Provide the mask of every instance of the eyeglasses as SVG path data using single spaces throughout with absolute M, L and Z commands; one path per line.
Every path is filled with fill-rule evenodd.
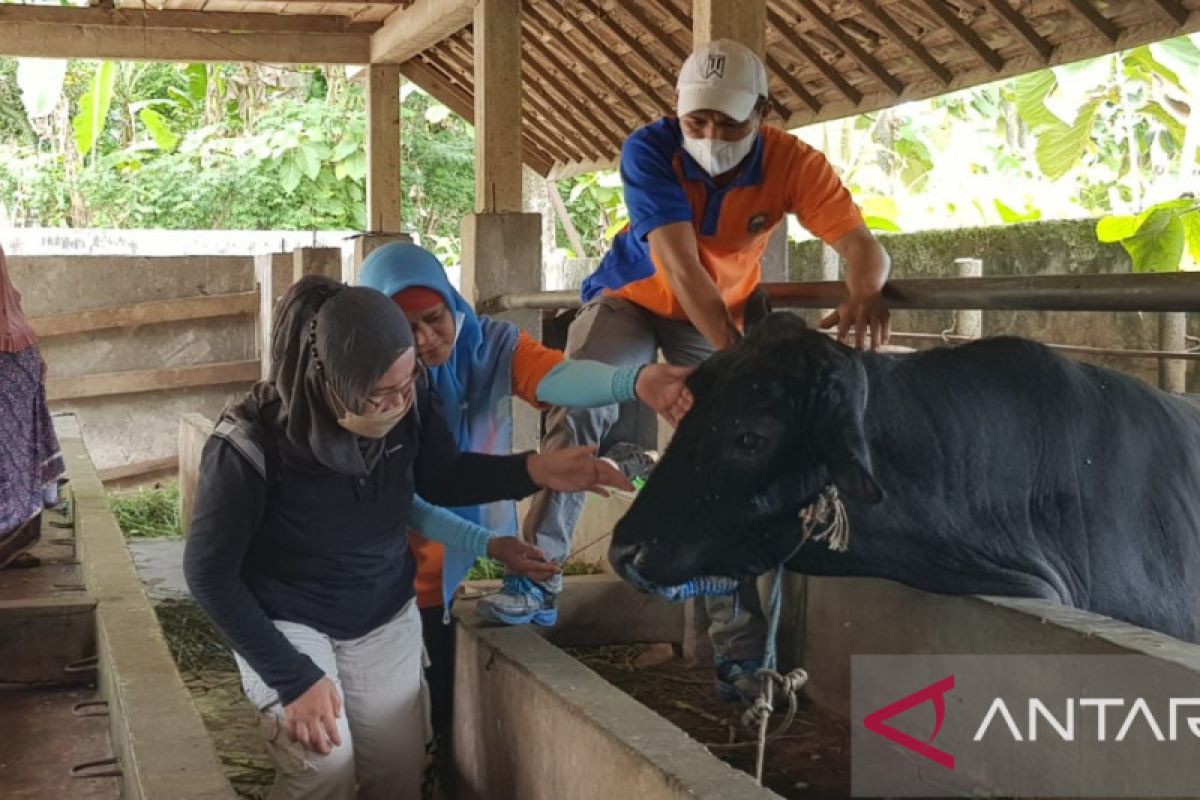
M 382 392 L 374 392 L 365 399 L 365 405 L 377 411 L 381 410 L 391 398 L 397 398 L 406 412 L 411 406 L 415 398 L 417 382 L 421 368 L 418 364 L 407 382 L 390 391 Z

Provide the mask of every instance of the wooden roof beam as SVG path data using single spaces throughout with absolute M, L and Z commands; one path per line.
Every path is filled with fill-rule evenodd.
M 445 77 L 440 71 L 417 57 L 399 66 L 403 75 L 449 108 L 469 123 L 473 123 L 474 109 L 473 97 L 460 86 Z M 524 130 L 530 148 L 525 151 L 524 161 L 545 176 L 557 161 L 534 131 Z
M 574 139 L 552 123 L 569 118 L 561 109 L 551 106 L 534 91 L 535 86 L 527 80 L 527 65 L 523 63 L 522 67 L 523 93 L 523 102 L 527 102 L 547 122 L 538 129 L 558 143 L 557 150 L 568 157 L 586 158 L 586 154 L 576 143 Z M 467 52 L 468 44 L 460 40 L 461 36 L 448 40 L 441 49 L 441 54 L 451 70 L 458 70 L 464 74 L 472 74 L 471 57 Z
M 586 24 L 581 24 L 573 17 L 562 15 L 570 29 L 577 31 L 619 71 L 642 92 L 643 97 L 650 106 L 652 113 L 670 114 L 674 112 L 673 103 L 652 87 L 634 70 L 628 64 L 626 59 L 617 54 L 613 49 Z M 565 36 L 566 32 L 560 27 L 559 31 Z
M 39 6 L 14 3 L 0 5 L 0 24 L 15 22 L 32 22 L 63 25 L 108 26 L 119 28 L 162 30 L 182 30 L 218 33 L 266 32 L 271 33 L 300 32 L 333 34 L 338 33 L 370 34 L 380 27 L 377 23 L 356 23 L 343 16 L 308 14 L 285 14 L 207 12 L 172 10 L 165 11 L 63 6 Z
M 565 120 L 581 117 L 591 125 L 595 132 L 604 138 L 612 146 L 618 149 L 622 146 L 622 135 L 613 133 L 596 115 L 588 105 L 586 101 L 582 101 L 556 76 L 539 64 L 538 66 L 544 71 L 539 74 L 534 74 L 523 65 L 523 73 L 527 84 L 541 83 L 559 96 L 564 103 L 573 109 L 573 113 L 559 108 L 559 118 Z
M 811 0 L 797 0 L 798 3 L 818 25 L 841 44 L 860 65 L 870 73 L 886 88 L 894 95 L 898 97 L 904 92 L 905 85 L 888 71 L 872 56 L 865 51 L 854 39 L 846 33 L 836 21 Z
M 301 22 L 289 22 L 276 15 L 252 14 L 216 14 L 189 12 L 122 11 L 71 7 L 40 7 L 0 4 L 0 55 L 23 57 L 80 58 L 147 61 L 365 64 L 369 60 L 370 36 L 367 32 L 339 32 L 339 20 L 323 28 L 315 25 L 311 16 L 303 16 Z M 212 30 L 219 23 L 244 32 Z
M 642 43 L 608 16 L 607 12 L 600 8 L 594 0 L 580 0 L 582 6 L 592 13 L 596 21 L 607 31 L 621 40 L 630 49 L 630 54 L 641 59 L 654 73 L 665 76 L 670 76 L 667 81 L 668 90 L 671 94 L 670 109 L 674 109 L 674 78 L 677 74 L 678 68 L 674 69 L 655 60 Z
M 780 78 L 797 96 L 803 102 L 815 111 L 819 110 L 820 104 L 791 74 L 786 72 L 776 61 L 768 56 L 766 60 L 766 65 L 769 70 L 778 72 Z M 662 0 L 656 3 L 659 8 L 672 17 L 681 28 L 690 29 L 692 22 L 671 0 Z M 787 120 L 791 115 L 791 111 L 776 98 L 772 96 L 767 100 L 782 119 Z
M 1190 13 L 1178 0 L 1154 0 L 1154 4 L 1168 17 L 1178 25 L 1182 25 L 1186 23 L 1189 17 Z
M 923 4 L 941 20 L 960 41 L 979 56 L 982 61 L 997 73 L 1004 68 L 1005 60 L 1002 56 L 985 43 L 975 30 L 964 22 L 940 0 L 923 0 Z
M 815 96 L 808 92 L 799 80 L 774 58 L 768 54 L 766 58 L 766 66 L 774 74 L 806 105 L 814 112 L 819 112 L 822 106 Z M 790 115 L 784 114 L 782 119 L 787 120 Z
M 768 6 L 768 22 L 780 35 L 782 39 L 795 49 L 815 68 L 840 91 L 851 104 L 857 106 L 863 100 L 863 93 L 847 81 L 842 74 L 823 58 L 795 32 L 789 24 Z
M 985 0 L 997 15 L 1023 39 L 1044 61 L 1048 61 L 1052 56 L 1055 48 L 1052 44 L 1036 32 L 1024 15 L 1018 12 L 1009 4 L 1008 0 Z
M 468 53 L 468 43 L 460 40 L 461 36 L 446 40 L 437 55 L 445 62 L 447 71 L 456 71 L 465 75 L 474 75 L 471 60 L 473 56 Z M 535 86 L 526 79 L 523 85 L 523 99 L 528 101 L 548 121 L 571 118 L 560 108 L 553 108 L 532 91 Z M 569 156 L 577 155 L 578 158 L 587 158 L 586 153 L 576 145 L 570 136 L 548 124 L 542 127 L 560 143 L 559 149 Z M 523 80 L 527 73 L 527 65 L 523 61 L 522 68 Z
M 897 20 L 889 14 L 874 0 L 859 0 L 860 7 L 878 22 L 891 36 L 899 44 L 924 66 L 927 70 L 945 86 L 949 86 L 953 78 L 952 73 L 910 35 Z M 1003 4 L 1006 0 L 998 0 Z
M 524 13 L 536 24 L 549 31 L 555 31 L 558 35 L 558 41 L 576 61 L 577 64 L 585 66 L 590 64 L 592 59 L 581 51 L 577 45 L 572 41 L 546 17 L 541 14 L 531 2 L 524 6 Z M 627 92 L 617 84 L 608 87 L 612 93 L 618 97 L 632 113 L 635 119 L 641 118 L 642 112 L 641 108 Z M 593 71 L 599 74 L 599 69 Z
M 1069 5 L 1094 28 L 1106 37 L 1110 42 L 1115 43 L 1120 36 L 1120 32 L 1116 25 L 1101 14 L 1089 0 L 1068 0 Z
M 575 80 L 571 82 L 576 90 L 592 103 L 613 126 L 617 136 L 622 137 L 628 133 L 628 123 L 620 118 L 612 109 L 612 104 L 601 99 L 588 85 L 589 75 L 585 73 Z M 525 43 L 553 67 L 564 80 L 570 80 L 568 76 L 578 75 L 579 70 L 572 70 L 537 36 L 537 32 L 531 23 L 526 22 L 525 29 L 527 34 L 524 38 Z
M 377 63 L 402 63 L 470 25 L 474 16 L 475 0 L 416 0 L 410 6 L 400 8 L 387 17 L 378 31 L 371 37 L 370 60 Z
M 676 76 L 682 64 L 691 51 L 683 48 L 667 33 L 663 32 L 662 25 L 649 18 L 637 3 L 619 3 L 615 8 L 628 15 L 640 26 L 649 33 L 673 55 L 678 61 L 668 73 Z M 688 28 L 689 40 L 691 32 Z

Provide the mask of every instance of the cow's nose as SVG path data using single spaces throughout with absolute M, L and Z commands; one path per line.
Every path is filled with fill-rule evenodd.
M 617 575 L 625 577 L 636 571 L 636 566 L 643 553 L 644 545 L 640 544 L 614 544 L 610 545 L 608 556 L 610 563 Z

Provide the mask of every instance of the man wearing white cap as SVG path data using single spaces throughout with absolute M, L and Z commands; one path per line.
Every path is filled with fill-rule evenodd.
M 761 276 L 760 260 L 772 231 L 788 212 L 845 258 L 848 298 L 821 323 L 846 340 L 852 328 L 857 346 L 864 346 L 868 332 L 874 347 L 887 343 L 888 313 L 881 294 L 891 262 L 868 229 L 850 195 L 822 154 L 783 131 L 761 125 L 769 91 L 764 64 L 753 51 L 732 40 L 716 40 L 698 47 L 683 64 L 677 85 L 677 118 L 665 118 L 633 132 L 626 141 L 619 162 L 631 225 L 615 237 L 600 266 L 582 285 L 583 307 L 569 330 L 567 355 L 619 365 L 646 363 L 659 347 L 670 364 L 693 365 L 739 341 L 743 311 Z M 754 672 L 761 658 L 765 626 L 761 618 L 723 597 L 706 600 L 717 663 L 718 686 L 729 698 L 757 694 Z M 612 445 L 638 439 L 631 409 L 610 407 L 551 411 L 543 449 L 593 443 L 604 455 Z M 540 585 L 519 576 L 508 576 L 503 591 L 480 602 L 480 615 L 507 624 L 553 624 L 561 577 Z M 584 495 L 544 492 L 536 496 L 524 526 L 524 537 L 542 548 L 550 560 L 565 561 Z

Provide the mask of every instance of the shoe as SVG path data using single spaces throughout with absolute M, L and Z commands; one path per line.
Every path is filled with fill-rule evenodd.
M 0 541 L 0 569 L 7 567 L 37 544 L 41 537 L 41 518 L 40 514 L 27 521 L 10 533 L 8 537 Z
M 716 687 L 719 695 L 728 702 L 741 702 L 752 706 L 762 692 L 763 685 L 756 673 L 763 666 L 760 659 L 748 659 L 746 660 L 717 660 L 716 665 Z
M 613 464 L 639 490 L 657 463 L 658 456 L 656 452 L 646 450 L 638 445 L 628 442 L 618 442 L 610 447 L 605 453 L 603 458 Z
M 557 623 L 556 595 L 524 577 L 515 575 L 505 576 L 501 590 L 480 600 L 476 607 L 476 614 L 483 619 L 508 625 L 522 625 L 531 623 L 548 627 Z

